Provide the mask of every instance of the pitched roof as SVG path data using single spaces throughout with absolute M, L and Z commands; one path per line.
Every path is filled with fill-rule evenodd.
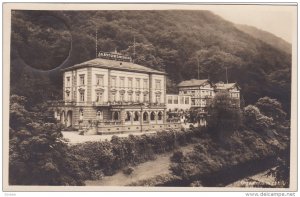
M 221 90 L 227 90 L 235 87 L 236 86 L 239 88 L 236 83 L 216 83 L 215 85 L 216 89 Z
M 127 62 L 114 60 L 98 58 L 97 58 L 72 66 L 62 70 L 65 71 L 67 71 L 76 69 L 80 68 L 91 67 L 103 68 L 119 70 L 128 71 L 132 71 L 146 73 L 162 74 L 165 75 L 166 73 L 161 71 L 155 70 L 141 65 L 135 64 L 131 62 Z
M 209 81 L 208 79 L 196 80 L 198 79 L 193 79 L 189 80 L 183 81 L 178 84 L 178 87 L 185 87 L 196 86 L 200 86 L 206 82 L 210 82 Z

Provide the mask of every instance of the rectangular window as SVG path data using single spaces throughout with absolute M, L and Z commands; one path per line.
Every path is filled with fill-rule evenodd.
M 140 79 L 136 79 L 136 88 L 139 89 L 140 87 Z
M 138 94 L 136 94 L 136 102 L 140 102 L 140 95 Z
M 185 95 L 186 93 L 187 95 L 187 91 L 183 91 Z
M 98 92 L 96 94 L 96 102 L 101 103 L 102 101 L 102 93 Z
M 158 93 L 156 96 L 156 103 L 160 103 L 161 99 L 161 97 Z
M 85 85 L 85 76 L 86 75 L 82 74 L 78 76 L 80 76 L 80 85 Z
M 185 99 L 185 104 L 189 104 L 189 98 L 187 96 Z
M 116 85 L 116 77 L 111 77 L 111 87 L 114 87 L 115 89 Z
M 161 88 L 161 80 L 156 80 L 155 83 L 155 88 L 156 90 L 160 90 Z
M 168 96 L 168 104 L 172 104 L 172 96 Z
M 178 104 L 178 96 L 175 96 L 174 100 L 174 104 Z
M 144 79 L 143 84 L 143 88 L 146 89 L 148 88 L 148 80 L 146 79 Z
M 180 104 L 184 104 L 184 97 L 182 96 L 180 96 Z
M 70 87 L 70 77 L 66 77 L 66 82 L 67 80 L 66 85 L 68 87 Z
M 148 95 L 146 94 L 144 94 L 144 99 L 143 97 L 144 102 L 148 102 Z
M 131 102 L 132 102 L 132 94 L 129 94 L 128 97 L 128 101 Z
M 112 94 L 111 97 L 111 101 L 114 102 L 116 101 L 116 94 Z
M 191 105 L 195 105 L 195 100 L 193 98 L 191 101 Z
M 103 76 L 104 75 L 96 74 L 96 85 L 101 86 L 105 85 L 102 83 L 104 83 Z
M 132 89 L 133 85 L 132 80 L 132 78 L 128 78 L 128 88 Z
M 125 87 L 125 82 L 123 81 L 125 81 L 124 77 L 120 77 L 120 87 L 123 88 Z
M 124 100 L 124 94 L 120 94 L 120 101 L 123 102 Z
M 80 92 L 80 101 L 83 102 L 84 102 L 85 98 L 84 97 L 84 92 Z

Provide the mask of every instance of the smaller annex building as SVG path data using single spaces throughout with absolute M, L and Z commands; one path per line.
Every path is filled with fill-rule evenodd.
M 63 124 L 68 127 L 81 128 L 87 128 L 95 134 L 156 131 L 170 128 L 175 129 L 180 127 L 180 123 L 174 120 L 168 120 L 166 113 L 166 73 L 140 65 L 132 63 L 131 58 L 118 53 L 99 52 L 98 58 L 78 64 L 63 70 L 63 101 L 54 103 L 51 106 L 56 118 Z

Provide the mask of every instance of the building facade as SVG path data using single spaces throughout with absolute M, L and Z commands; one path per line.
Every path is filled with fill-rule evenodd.
M 219 82 L 215 84 L 211 83 L 208 79 L 199 80 L 193 79 L 189 80 L 183 81 L 182 82 L 178 84 L 179 91 L 179 95 L 184 96 L 190 96 L 191 98 L 191 108 L 196 108 L 200 110 L 201 116 L 200 121 L 200 125 L 206 125 L 207 109 L 208 106 L 211 101 L 214 97 L 216 93 L 223 91 L 225 91 L 229 92 L 231 98 L 233 98 L 235 102 L 239 107 L 240 105 L 240 87 L 235 83 L 229 83 Z
M 191 96 L 187 95 L 169 94 L 166 95 L 167 98 L 166 103 L 167 101 L 166 106 L 168 111 L 171 110 L 189 110 L 191 107 Z
M 72 66 L 64 70 L 63 79 L 63 102 L 54 109 L 56 117 L 65 125 L 77 128 L 84 127 L 96 128 L 95 133 L 105 133 L 159 130 L 169 128 L 174 128 L 179 126 L 166 121 L 166 73 L 136 64 L 131 62 L 128 57 L 112 53 L 104 53 L 100 52 L 98 58 Z

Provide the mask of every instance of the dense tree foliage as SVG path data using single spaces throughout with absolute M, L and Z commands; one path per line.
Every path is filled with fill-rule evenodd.
M 110 141 L 88 142 L 81 144 L 71 146 L 70 150 L 72 154 L 84 159 L 87 163 L 83 170 L 90 179 L 96 179 L 95 174 L 110 175 L 125 167 L 136 165 L 145 161 L 155 159 L 156 155 L 168 152 L 173 151 L 179 146 L 183 146 L 194 142 L 201 137 L 201 131 L 197 129 L 192 129 L 184 131 L 162 131 L 155 134 L 146 134 L 138 136 L 136 135 L 131 135 L 127 138 L 118 137 L 114 135 Z
M 44 99 L 55 99 L 55 96 L 61 97 L 60 90 L 62 86 L 61 74 L 59 70 L 90 59 L 95 58 L 95 32 L 98 28 L 98 50 L 107 51 L 112 51 L 116 49 L 132 56 L 136 62 L 160 70 L 166 69 L 168 75 L 168 91 L 176 92 L 175 84 L 183 80 L 197 77 L 197 70 L 199 62 L 200 78 L 209 78 L 214 82 L 225 79 L 225 67 L 227 67 L 229 81 L 237 81 L 242 89 L 246 104 L 253 104 L 259 97 L 268 96 L 278 99 L 283 105 L 286 112 L 290 109 L 291 56 L 281 50 L 271 46 L 237 29 L 235 25 L 208 11 L 183 11 L 172 11 L 53 11 L 49 12 L 37 11 L 14 11 L 12 16 L 11 79 L 12 92 L 27 96 L 36 101 L 40 101 Z M 133 55 L 133 41 L 135 37 L 136 43 L 136 53 Z M 41 72 L 33 69 L 47 70 L 59 67 L 49 72 Z M 46 87 L 50 90 L 45 93 L 38 92 Z M 40 90 L 34 93 L 29 89 Z M 31 85 L 27 87 L 24 81 Z
M 276 100 L 277 99 L 272 99 L 268 97 L 262 97 L 264 98 L 260 98 L 255 104 L 255 106 L 257 106 L 263 114 L 274 119 L 276 121 L 284 122 L 286 118 L 286 112 L 283 111 L 281 103 Z
M 247 128 L 252 129 L 252 130 L 257 132 L 264 133 L 268 132 L 269 130 L 273 128 L 274 122 L 273 124 L 273 119 L 269 117 L 262 114 L 258 108 L 252 105 L 248 105 L 244 110 L 244 123 Z
M 214 134 L 214 136 L 218 138 L 220 140 L 224 140 L 229 137 L 233 134 L 233 132 L 237 131 L 241 124 L 242 118 L 241 111 L 239 107 L 238 102 L 237 100 L 230 97 L 229 93 L 224 91 L 225 92 L 220 92 L 216 94 L 209 106 L 208 109 L 208 123 L 209 131 Z
M 12 95 L 10 99 L 10 107 L 9 152 L 9 183 L 12 185 L 82 185 L 83 176 L 77 164 L 79 160 L 69 153 L 69 149 L 65 142 L 62 139 L 62 137 L 60 125 L 56 124 L 52 114 L 47 109 L 45 106 L 38 106 L 35 110 L 29 111 L 24 107 L 26 103 L 25 97 L 14 95 Z

